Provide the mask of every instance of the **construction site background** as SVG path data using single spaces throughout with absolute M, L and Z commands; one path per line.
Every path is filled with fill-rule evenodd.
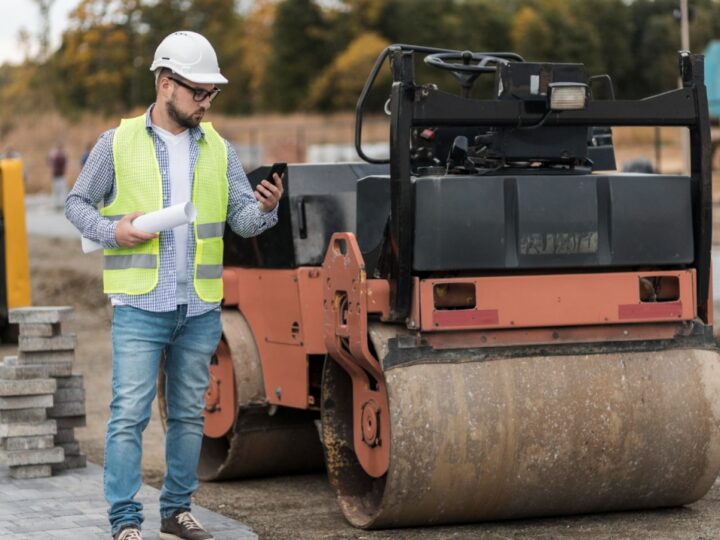
M 49 192 L 51 179 L 46 160 L 48 151 L 62 140 L 69 158 L 65 177 L 70 188 L 79 174 L 81 156 L 103 131 L 116 125 L 119 119 L 141 113 L 153 100 L 154 90 L 148 69 L 155 46 L 163 36 L 179 28 L 199 31 L 215 45 L 222 69 L 230 81 L 207 116 L 236 147 L 246 170 L 274 161 L 303 162 L 352 161 L 358 159 L 352 147 L 354 132 L 353 110 L 368 73 L 380 51 L 392 43 L 411 43 L 479 51 L 513 50 L 531 61 L 583 62 L 591 75 L 610 74 L 616 98 L 636 98 L 662 92 L 677 85 L 676 52 L 680 46 L 680 24 L 677 0 L 342 0 L 334 3 L 311 0 L 178 0 L 115 2 L 104 0 L 77 0 L 57 45 L 50 41 L 54 0 L 35 0 L 39 32 L 23 29 L 16 40 L 24 58 L 20 62 L 0 64 L 0 154 L 17 153 L 23 158 L 28 193 Z M 662 129 L 660 138 L 653 129 L 614 129 L 618 165 L 635 158 L 644 158 L 664 173 L 681 171 L 679 129 Z M 368 110 L 379 116 L 366 118 L 363 134 L 366 153 L 387 153 L 388 123 L 381 111 L 389 92 L 390 72 L 385 68 L 368 98 Z M 691 3 L 689 26 L 691 51 L 702 52 L 720 33 L 720 0 L 696 0 Z M 451 74 L 439 72 L 417 62 L 417 80 L 436 83 L 449 91 L 458 86 Z M 604 81 L 592 83 L 593 94 L 606 99 L 614 94 Z M 478 81 L 474 93 L 486 94 L 491 88 L 490 78 Z
M 359 160 L 354 150 L 354 116 L 349 113 L 339 113 L 331 115 L 305 114 L 235 117 L 210 113 L 210 119 L 219 130 L 235 147 L 247 172 L 260 165 L 280 161 L 295 163 L 313 162 L 354 161 Z M 52 178 L 46 162 L 47 152 L 57 140 L 62 139 L 69 158 L 66 177 L 70 188 L 81 170 L 80 158 L 87 144 L 94 144 L 100 133 L 117 125 L 117 119 L 88 114 L 79 121 L 70 121 L 57 112 L 40 116 L 28 116 L 14 128 L 10 146 L 21 152 L 26 180 L 26 192 L 31 193 L 50 192 Z M 680 128 L 661 128 L 658 133 L 654 128 L 612 128 L 617 162 L 619 169 L 629 160 L 645 159 L 662 173 L 677 173 L 682 170 Z M 387 155 L 388 123 L 387 117 L 378 116 L 365 119 L 363 127 L 364 148 Z M 143 111 L 139 109 L 130 114 L 138 114 Z M 720 189 L 714 191 L 720 196 Z
M 152 80 L 147 70 L 155 48 L 162 37 L 179 28 L 201 32 L 215 45 L 223 72 L 231 82 L 213 108 L 222 113 L 239 114 L 346 111 L 353 108 L 366 76 L 379 52 L 392 43 L 415 43 L 452 49 L 482 51 L 514 51 L 530 61 L 583 62 L 591 74 L 608 73 L 613 79 L 616 97 L 637 98 L 660 92 L 677 83 L 676 52 L 680 47 L 679 1 L 675 0 L 342 0 L 335 1 L 301 0 L 188 0 L 134 1 L 78 0 L 63 30 L 59 47 L 49 41 L 53 28 L 50 10 L 56 0 L 34 0 L 40 22 L 37 33 L 24 29 L 17 43 L 25 58 L 20 64 L 0 66 L 0 96 L 4 105 L 0 118 L 0 138 L 9 134 L 19 113 L 58 110 L 74 118 L 90 110 L 113 116 L 146 104 L 153 96 Z M 689 28 L 691 51 L 700 52 L 720 34 L 720 4 L 715 0 L 691 1 Z M 432 73 L 432 79 L 443 87 L 452 81 L 451 75 Z M 388 96 L 379 91 L 370 101 L 380 107 Z M 592 91 L 610 93 L 605 83 L 597 82 Z M 429 72 L 422 66 L 418 66 L 419 81 Z
M 354 116 L 351 111 L 377 53 L 393 41 L 474 50 L 515 50 L 530 60 L 585 61 L 591 74 L 608 73 L 614 78 L 618 98 L 633 98 L 660 92 L 676 86 L 679 31 L 676 0 L 263 0 L 239 2 L 232 0 L 79 0 L 58 49 L 51 50 L 46 36 L 25 35 L 25 59 L 21 64 L 0 66 L 0 154 L 14 148 L 23 160 L 28 200 L 43 201 L 51 190 L 51 174 L 47 164 L 47 151 L 62 139 L 69 158 L 66 179 L 70 188 L 78 177 L 82 153 L 104 131 L 117 125 L 120 118 L 140 114 L 153 98 L 152 76 L 147 70 L 155 46 L 164 35 L 181 27 L 202 32 L 217 46 L 221 64 L 230 81 L 207 117 L 236 148 L 247 171 L 264 162 L 353 161 Z M 689 535 L 716 537 L 720 526 L 716 505 L 718 490 L 692 508 L 481 525 L 361 533 L 344 523 L 324 474 L 235 482 L 203 483 L 194 502 L 248 523 L 264 538 L 416 538 L 572 538 L 582 534 L 592 538 L 685 538 Z M 72 329 L 78 334 L 78 370 L 86 376 L 88 425 L 76 434 L 91 463 L 102 464 L 110 393 L 110 307 L 101 287 L 102 254 L 82 255 L 77 236 L 61 239 L 58 223 L 67 224 L 60 211 L 43 202 L 36 205 L 28 221 L 50 216 L 57 220 L 45 228 L 52 236 L 31 235 L 29 241 L 34 305 L 74 305 L 78 314 Z M 614 128 L 613 133 L 618 169 L 630 160 L 645 159 L 662 173 L 679 173 L 683 168 L 680 128 Z M 720 36 L 720 0 L 693 1 L 691 49 L 700 53 L 711 39 Z M 159 488 L 164 470 L 162 426 L 154 403 L 153 417 L 144 438 L 143 480 Z M 388 118 L 380 115 L 365 119 L 363 138 L 367 146 L 380 153 L 388 142 Z M 450 75 L 436 76 L 442 88 L 457 88 Z M 378 113 L 387 95 L 387 86 L 372 99 Z M 53 0 L 35 0 L 36 5 L 51 5 Z

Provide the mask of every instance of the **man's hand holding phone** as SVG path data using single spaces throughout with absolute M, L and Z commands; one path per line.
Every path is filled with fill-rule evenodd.
M 261 210 L 266 213 L 269 212 L 275 208 L 282 196 L 283 192 L 282 176 L 286 173 L 287 163 L 274 163 L 270 171 L 269 179 L 263 179 L 257 186 L 254 194 L 259 203 Z

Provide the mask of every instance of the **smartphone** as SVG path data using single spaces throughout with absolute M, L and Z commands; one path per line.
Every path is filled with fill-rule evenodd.
M 283 162 L 275 162 L 272 166 L 268 175 L 267 180 L 274 183 L 274 174 L 277 173 L 281 177 L 286 173 L 287 167 L 287 163 Z

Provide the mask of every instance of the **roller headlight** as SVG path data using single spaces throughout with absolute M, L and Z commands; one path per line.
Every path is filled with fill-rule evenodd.
M 588 89 L 587 85 L 580 83 L 560 82 L 548 84 L 549 92 L 549 105 L 551 110 L 577 110 L 584 109 L 587 103 Z

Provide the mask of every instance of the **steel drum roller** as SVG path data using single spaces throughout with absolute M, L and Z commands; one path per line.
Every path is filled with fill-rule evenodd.
M 356 462 L 351 446 L 352 435 L 347 428 L 349 378 L 335 362 L 327 362 L 324 383 L 323 435 L 329 474 L 346 517 L 355 525 L 366 528 L 409 526 L 675 506 L 695 502 L 711 488 L 720 468 L 720 368 L 715 350 L 677 349 L 653 352 L 596 355 L 479 359 L 466 352 L 452 354 L 453 362 L 443 362 L 443 353 L 436 353 L 430 362 L 395 367 L 385 370 L 389 398 L 391 443 L 389 472 L 380 480 L 367 477 Z

